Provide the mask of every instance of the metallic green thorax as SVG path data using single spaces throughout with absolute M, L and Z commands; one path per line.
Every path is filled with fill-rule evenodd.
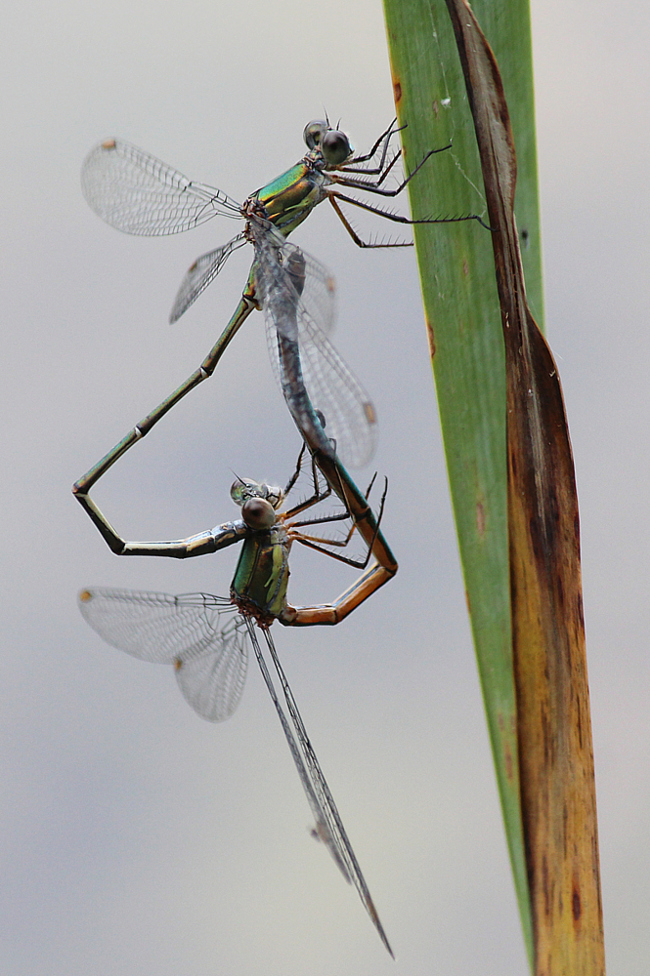
M 279 522 L 271 529 L 252 533 L 244 542 L 231 586 L 231 598 L 245 612 L 251 613 L 263 622 L 270 622 L 279 617 L 286 606 L 286 592 L 290 573 L 288 564 L 290 545 L 286 531 Z
M 323 187 L 327 180 L 314 164 L 316 158 L 320 158 L 320 154 L 309 153 L 297 164 L 280 176 L 254 193 L 251 199 L 256 199 L 264 206 L 267 216 L 282 234 L 286 237 L 308 216 L 311 211 L 323 198 Z

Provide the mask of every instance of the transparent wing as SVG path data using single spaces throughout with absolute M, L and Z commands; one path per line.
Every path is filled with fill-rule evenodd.
M 80 591 L 78 602 L 83 617 L 107 643 L 145 661 L 174 665 L 178 683 L 185 698 L 198 714 L 210 721 L 223 721 L 233 713 L 239 703 L 245 680 L 247 664 L 247 633 L 243 620 L 229 599 L 200 593 L 171 596 L 167 594 L 97 588 Z
M 330 328 L 334 317 L 334 290 L 332 276 L 321 264 L 294 245 L 286 242 L 259 246 L 256 240 L 256 291 L 261 298 L 265 313 L 269 353 L 282 390 L 282 375 L 278 345 L 278 336 L 297 342 L 304 385 L 313 407 L 325 416 L 327 436 L 335 441 L 336 450 L 347 467 L 361 467 L 371 459 L 376 447 L 377 425 L 376 412 L 368 394 L 324 334 L 324 328 Z
M 280 721 L 305 793 L 316 822 L 313 834 L 326 845 L 346 881 L 353 883 L 378 933 L 389 953 L 393 954 L 369 890 L 346 832 L 334 800 L 310 741 L 287 679 L 278 657 L 269 629 L 263 631 L 276 673 L 280 681 L 291 725 L 276 692 L 258 640 L 256 628 L 250 619 L 246 618 L 246 623 L 253 648 Z
M 300 252 L 305 263 L 305 271 L 304 284 L 300 299 L 308 314 L 326 335 L 330 335 L 334 329 L 336 313 L 336 285 L 334 277 L 330 271 L 314 258 L 303 251 Z M 282 244 L 290 250 L 294 245 Z
M 118 139 L 109 139 L 92 149 L 83 163 L 81 177 L 82 188 L 85 198 L 92 209 L 109 224 L 124 232 L 135 235 L 154 236 L 174 234 L 194 227 L 216 216 L 241 217 L 240 206 L 220 190 L 206 185 L 190 181 L 180 173 L 148 153 Z
M 297 316 L 300 356 L 306 388 L 313 406 L 325 416 L 327 435 L 334 440 L 336 450 L 346 465 L 355 468 L 361 467 L 371 460 L 376 450 L 377 434 L 377 418 L 373 403 L 364 388 L 323 333 L 315 319 L 310 315 L 303 303 L 299 303 Z
M 218 274 L 227 259 L 232 252 L 246 243 L 246 237 L 241 233 L 222 246 L 199 257 L 188 270 L 177 293 L 170 316 L 170 323 L 175 323 L 193 303 Z

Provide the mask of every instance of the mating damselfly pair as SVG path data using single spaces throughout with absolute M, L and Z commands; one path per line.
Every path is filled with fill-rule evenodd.
M 366 155 L 355 155 L 345 133 L 317 120 L 303 130 L 308 153 L 293 167 L 239 204 L 218 189 L 193 182 L 151 155 L 117 139 L 107 140 L 91 151 L 84 164 L 81 183 L 90 206 L 110 224 L 127 233 L 154 236 L 179 233 L 216 216 L 244 218 L 244 229 L 222 246 L 198 258 L 186 274 L 172 308 L 171 320 L 178 319 L 217 275 L 232 252 L 247 243 L 253 243 L 254 260 L 240 301 L 221 335 L 199 368 L 75 484 L 73 491 L 113 551 L 121 555 L 158 555 L 181 558 L 217 551 L 239 541 L 243 545 L 228 598 L 195 593 L 182 596 L 99 589 L 82 590 L 79 606 L 87 620 L 108 642 L 142 659 L 174 664 L 181 691 L 199 714 L 216 722 L 228 717 L 237 705 L 245 674 L 247 641 L 252 646 L 279 717 L 315 821 L 314 834 L 324 841 L 348 881 L 353 881 L 387 949 L 391 949 L 279 661 L 269 628 L 275 620 L 294 626 L 336 624 L 394 575 L 398 567 L 380 528 L 385 490 L 377 518 L 343 465 L 360 466 L 369 460 L 374 450 L 376 417 L 369 397 L 326 337 L 335 317 L 333 277 L 320 264 L 286 239 L 320 202 L 328 199 L 357 246 L 404 246 L 402 242 L 373 245 L 360 239 L 342 208 L 348 204 L 403 224 L 480 220 L 477 216 L 410 220 L 342 192 L 343 187 L 381 197 L 396 197 L 435 150 L 392 190 L 385 185 L 401 155 L 390 147 L 398 129 L 391 124 Z M 121 539 L 88 494 L 98 479 L 187 393 L 211 374 L 237 331 L 255 307 L 264 310 L 270 354 L 287 405 L 311 456 L 312 492 L 310 498 L 282 513 L 279 507 L 296 480 L 301 464 L 285 490 L 240 478 L 231 490 L 243 517 L 180 541 L 131 543 Z M 362 570 L 356 582 L 331 604 L 296 608 L 287 603 L 288 555 L 294 541 L 315 548 Z M 304 532 L 304 528 L 340 519 L 351 520 L 343 545 L 358 534 L 368 550 L 364 559 L 355 560 L 333 550 L 333 540 Z M 296 519 L 332 493 L 343 503 L 337 515 Z M 274 670 L 282 690 L 282 699 L 276 692 L 270 672 Z M 270 655 L 271 669 L 265 660 L 262 644 Z

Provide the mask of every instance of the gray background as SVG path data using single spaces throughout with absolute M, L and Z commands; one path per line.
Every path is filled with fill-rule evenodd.
M 3 398 L 2 447 L 3 550 L 2 789 L 0 794 L 2 970 L 12 976 L 267 976 L 460 973 L 467 976 L 526 972 L 470 639 L 429 366 L 414 254 L 358 252 L 328 208 L 320 208 L 294 238 L 334 270 L 339 288 L 338 346 L 373 394 L 382 426 L 375 466 L 391 480 L 385 527 L 402 567 L 396 579 L 336 630 L 278 631 L 275 638 L 399 961 L 390 962 L 354 894 L 307 832 L 311 820 L 270 703 L 253 667 L 240 708 L 223 727 L 203 722 L 182 702 L 171 673 L 128 658 L 103 644 L 77 614 L 74 593 L 87 584 L 226 593 L 236 553 L 188 562 L 115 559 L 70 496 L 70 484 L 201 361 L 236 303 L 250 257 L 242 251 L 180 324 L 165 324 L 177 286 L 192 258 L 226 240 L 237 226 L 223 220 L 170 240 L 131 239 L 105 226 L 87 209 L 79 189 L 79 168 L 86 151 L 101 138 L 117 134 L 239 200 L 302 156 L 301 128 L 325 109 L 365 148 L 393 116 L 382 13 L 378 3 L 141 2 L 18 4 L 5 13 L 0 68 L 5 105 L 2 141 Z M 609 973 L 647 974 L 650 859 L 647 483 L 648 239 L 647 6 L 548 2 L 533 4 L 548 333 L 561 370 L 575 454 L 582 518 L 584 579 Z M 298 440 L 267 365 L 261 315 L 243 330 L 214 378 L 193 394 L 101 484 L 96 497 L 118 528 L 130 538 L 178 538 L 232 517 L 230 472 L 284 481 L 294 460 Z M 291 594 L 294 602 L 325 601 L 350 584 L 353 573 L 316 555 L 295 553 Z

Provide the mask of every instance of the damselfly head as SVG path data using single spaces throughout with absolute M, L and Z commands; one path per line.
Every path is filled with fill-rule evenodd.
M 353 150 L 347 135 L 338 129 L 332 129 L 328 121 L 312 120 L 305 128 L 303 134 L 304 141 L 311 151 L 319 147 L 326 163 L 333 166 L 340 165 L 352 154 Z
M 238 477 L 231 487 L 230 492 L 232 500 L 241 508 L 248 500 L 255 499 L 261 499 L 268 502 L 274 509 L 278 509 L 284 498 L 284 493 L 280 487 L 257 482 L 251 479 L 243 478 Z

